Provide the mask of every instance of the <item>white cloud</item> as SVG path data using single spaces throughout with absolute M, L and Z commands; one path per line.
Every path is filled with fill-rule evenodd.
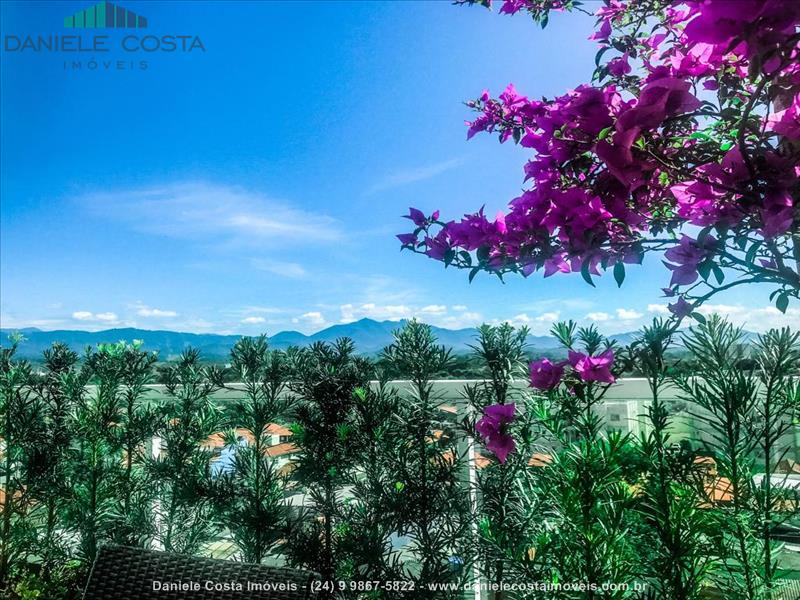
M 548 312 L 542 314 L 535 318 L 535 321 L 540 322 L 554 322 L 558 320 L 560 316 L 560 312 L 556 311 Z
M 303 278 L 309 274 L 303 266 L 297 263 L 276 261 L 272 261 L 264 259 L 252 259 L 251 264 L 254 268 L 280 276 L 288 278 L 297 279 Z
M 29 327 L 42 328 L 50 328 L 59 327 L 65 324 L 65 320 L 56 318 L 48 319 L 19 319 L 15 314 L 5 313 L 0 313 L 0 328 L 7 329 L 21 329 Z
M 424 314 L 443 314 L 448 311 L 446 305 L 429 305 L 420 309 L 420 312 Z
M 660 314 L 669 314 L 669 310 L 666 304 L 648 304 L 647 309 L 648 312 Z
M 483 317 L 481 313 L 469 311 L 461 311 L 456 315 L 450 315 L 439 318 L 433 319 L 429 322 L 433 325 L 449 329 L 461 329 L 478 326 L 484 321 Z
M 746 330 L 761 333 L 773 328 L 789 327 L 795 330 L 800 329 L 800 308 L 794 307 L 788 308 L 785 314 L 773 306 L 765 306 L 757 308 L 749 308 L 741 305 L 707 304 L 700 307 L 697 311 L 707 316 L 711 314 L 719 314 L 734 324 L 742 327 Z
M 597 322 L 601 322 L 610 320 L 612 316 L 607 313 L 603 312 L 591 312 L 586 315 L 587 319 Z
M 526 313 L 519 314 L 507 319 L 493 319 L 489 322 L 492 324 L 508 323 L 516 327 L 527 326 L 532 334 L 537 335 L 542 335 L 548 333 L 553 324 L 559 320 L 560 315 L 560 311 L 548 311 L 535 316 L 531 316 Z
M 796 329 L 800 328 L 800 308 L 794 307 L 788 308 L 785 314 L 773 306 L 747 307 L 742 305 L 722 304 L 705 304 L 698 308 L 698 312 L 706 316 L 717 314 L 725 318 L 735 325 L 740 326 L 749 331 L 760 333 L 764 332 L 771 328 L 775 328 L 787 326 Z M 669 312 L 665 304 L 650 304 L 647 308 L 650 313 L 668 314 Z
M 119 322 L 119 318 L 117 314 L 113 312 L 107 312 L 95 313 L 88 311 L 76 311 L 72 313 L 72 317 L 74 320 L 91 322 L 100 322 L 110 324 L 117 323 Z
M 635 320 L 640 318 L 644 315 L 632 309 L 617 308 L 616 311 L 617 317 L 622 320 Z
M 327 216 L 298 209 L 288 204 L 239 187 L 221 185 L 201 182 L 175 183 L 157 187 L 97 193 L 84 196 L 81 200 L 93 212 L 105 217 L 128 221 L 132 227 L 149 233 L 184 239 L 193 239 L 206 243 L 210 240 L 219 245 L 285 246 L 290 245 L 327 244 L 341 241 L 345 237 L 338 222 Z
M 156 308 L 152 308 L 148 306 L 143 305 L 139 305 L 137 311 L 137 315 L 144 317 L 151 318 L 169 318 L 178 316 L 178 312 L 171 310 L 165 310 Z
M 515 325 L 527 325 L 535 323 L 552 323 L 558 320 L 561 312 L 555 311 L 549 311 L 541 314 L 535 317 L 531 317 L 526 313 L 517 315 L 506 321 Z
M 727 317 L 739 315 L 743 315 L 749 311 L 745 307 L 721 304 L 703 304 L 697 310 L 697 312 L 706 315 L 716 314 Z
M 250 316 L 242 319 L 241 323 L 249 325 L 262 324 L 266 322 L 266 320 L 264 317 L 256 316 Z
M 372 185 L 364 194 L 368 195 L 425 180 L 430 179 L 455 167 L 463 162 L 459 159 L 452 159 L 445 161 L 430 165 L 400 170 L 386 176 Z
M 454 305 L 450 308 L 454 311 L 460 312 L 465 311 L 469 308 L 465 305 Z
M 296 324 L 300 323 L 308 325 L 317 326 L 321 326 L 326 324 L 326 320 L 320 311 L 311 311 L 311 312 L 307 312 L 299 316 L 292 319 L 292 322 Z

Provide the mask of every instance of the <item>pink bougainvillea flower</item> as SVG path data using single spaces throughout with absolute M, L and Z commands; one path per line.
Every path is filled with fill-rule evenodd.
M 767 121 L 766 129 L 791 139 L 800 139 L 800 94 L 795 96 L 793 103 L 788 108 L 769 115 Z
M 635 106 L 629 108 L 620 115 L 617 124 L 617 131 L 625 131 L 633 128 L 650 129 L 660 126 L 667 117 L 679 115 L 696 110 L 702 103 L 689 92 L 692 83 L 677 78 L 663 77 L 650 82 L 643 89 Z
M 604 41 L 608 39 L 612 32 L 612 26 L 610 20 L 603 20 L 600 27 L 598 31 L 593 34 L 588 38 L 589 40 Z
M 503 4 L 499 10 L 499 14 L 507 14 L 512 15 L 518 12 L 527 6 L 530 3 L 526 0 L 505 0 Z
M 676 199 L 678 204 L 678 214 L 692 224 L 702 226 L 712 225 L 721 220 L 721 201 L 725 194 L 708 183 L 690 180 L 685 182 L 671 186 L 670 191 Z
M 593 381 L 604 383 L 615 383 L 615 378 L 610 370 L 613 365 L 614 359 L 614 351 L 610 348 L 599 355 L 593 356 L 573 351 L 569 351 L 569 362 L 578 374 L 581 379 L 588 382 Z
M 495 225 L 499 234 L 507 234 L 507 228 L 505 218 L 505 216 L 502 211 L 498 211 L 495 221 Z
M 396 236 L 400 241 L 403 246 L 411 246 L 415 244 L 417 240 L 417 236 L 412 233 L 408 233 L 404 234 L 399 234 Z
M 425 237 L 424 241 L 427 249 L 426 249 L 425 254 L 431 258 L 438 260 L 442 260 L 445 256 L 448 250 L 450 250 L 450 246 L 447 240 L 447 232 L 443 229 L 434 237 Z
M 494 453 L 501 463 L 505 463 L 509 454 L 516 449 L 515 441 L 507 432 L 507 426 L 515 420 L 515 403 L 501 404 L 487 406 L 484 410 L 484 415 L 475 425 L 476 431 L 484 438 L 487 449 Z
M 427 220 L 423 212 L 418 209 L 411 207 L 409 210 L 409 215 L 405 215 L 405 217 L 411 220 L 416 226 L 421 227 L 426 224 Z
M 540 390 L 549 390 L 555 388 L 560 382 L 562 378 L 564 370 L 564 363 L 553 364 L 549 359 L 545 358 L 530 363 L 530 380 L 531 386 Z
M 688 0 L 689 13 L 692 17 L 686 26 L 681 37 L 685 44 L 690 45 L 700 42 L 712 44 L 724 52 L 728 52 L 734 47 L 736 53 L 743 53 L 749 58 L 791 37 L 795 32 L 795 25 L 800 15 L 800 5 L 795 1 L 771 0 Z M 738 50 L 741 45 L 745 50 Z
M 544 277 L 549 277 L 557 272 L 566 273 L 571 273 L 571 265 L 565 260 L 563 255 L 559 254 L 545 260 L 544 267 Z
M 794 220 L 794 215 L 793 200 L 791 194 L 785 190 L 775 190 L 766 194 L 763 207 L 760 211 L 763 224 L 762 233 L 765 238 L 771 239 L 783 234 L 791 228 Z
M 689 236 L 683 235 L 678 245 L 667 250 L 664 257 L 672 263 L 663 263 L 674 272 L 669 286 L 691 284 L 698 279 L 698 265 L 707 259 L 716 244 L 716 239 L 712 236 L 706 236 L 702 246 Z
M 762 267 L 770 269 L 777 269 L 777 264 L 775 260 L 773 259 L 759 259 L 759 263 L 760 263 Z
M 668 310 L 674 315 L 678 318 L 682 318 L 692 313 L 694 307 L 682 297 L 679 297 L 676 302 L 668 305 Z
M 623 54 L 625 55 L 612 59 L 608 64 L 608 69 L 611 74 L 615 76 L 622 76 L 630 73 L 632 69 L 628 61 L 629 57 L 628 53 Z

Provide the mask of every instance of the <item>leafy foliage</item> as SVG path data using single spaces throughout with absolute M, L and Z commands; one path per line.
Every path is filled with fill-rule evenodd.
M 468 584 L 492 584 L 498 599 L 536 598 L 551 592 L 565 598 L 701 598 L 710 585 L 730 599 L 775 597 L 786 575 L 779 558 L 781 532 L 791 531 L 800 510 L 800 494 L 780 471 L 792 446 L 800 404 L 800 338 L 786 329 L 769 331 L 748 348 L 741 331 L 715 316 L 681 336 L 692 358 L 679 370 L 666 358 L 677 334 L 672 323 L 655 320 L 627 349 L 612 344 L 595 329 L 560 322 L 552 330 L 568 359 L 528 361 L 525 330 L 505 325 L 481 327 L 472 352 L 487 377 L 467 385 L 456 407 L 446 406 L 433 379 L 453 362 L 427 325 L 412 321 L 401 328 L 376 365 L 357 354 L 349 339 L 286 352 L 270 350 L 264 338 L 243 338 L 232 348 L 229 372 L 203 364 L 199 352 L 188 350 L 161 374 L 166 398 L 156 404 L 149 383 L 155 376 L 155 358 L 136 343 L 103 345 L 80 356 L 59 344 L 47 351 L 39 372 L 15 358 L 18 338 L 0 353 L 0 436 L 2 591 L 11 598 L 76 599 L 98 546 L 111 541 L 206 555 L 216 541 L 231 544 L 235 558 L 257 562 L 271 561 L 317 570 L 328 583 L 328 598 L 458 598 Z M 606 418 L 605 402 L 621 371 L 634 367 L 648 379 L 650 392 L 638 433 L 616 431 Z M 679 420 L 687 416 L 699 424 L 696 443 L 677 439 Z M 288 459 L 272 456 L 273 434 L 291 432 Z M 401 589 L 377 589 L 374 581 L 404 583 Z M 507 587 L 521 581 L 546 587 L 522 590 Z M 559 587 L 576 582 L 590 586 L 582 591 Z M 674 414 L 676 390 L 686 411 Z M 221 444 L 228 459 L 216 456 Z

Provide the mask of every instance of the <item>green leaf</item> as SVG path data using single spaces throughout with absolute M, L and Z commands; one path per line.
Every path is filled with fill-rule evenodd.
M 723 151 L 727 151 L 731 149 L 734 145 L 734 142 L 729 141 L 729 142 L 722 143 L 720 146 L 720 150 Z
M 617 283 L 618 287 L 621 287 L 626 275 L 624 263 L 618 261 L 614 266 L 613 272 L 614 278 Z
M 581 274 L 583 278 L 587 283 L 593 287 L 596 287 L 592 280 L 591 275 L 589 270 L 590 264 L 588 260 L 583 263 L 581 270 Z
M 705 317 L 701 314 L 697 312 L 691 312 L 691 317 L 697 321 L 702 324 L 706 324 L 706 320 Z
M 398 492 L 402 492 L 405 487 L 405 485 L 403 482 L 399 481 L 398 481 L 396 482 L 395 483 L 395 488 Z
M 740 250 L 744 251 L 747 245 L 748 240 L 746 236 L 742 235 L 744 236 L 740 236 L 735 239 L 735 243 Z
M 614 126 L 609 126 L 600 131 L 597 138 L 598 140 L 602 140 L 609 136 L 610 133 L 614 130 Z
M 725 276 L 724 273 L 720 267 L 716 265 L 715 264 L 712 268 L 713 273 L 716 279 L 718 284 L 722 284 L 724 280 Z
M 756 254 L 761 245 L 760 241 L 752 244 L 748 250 L 746 254 L 745 259 L 748 263 L 754 263 Z
M 789 297 L 785 292 L 780 294 L 776 300 L 776 308 L 783 313 L 785 313 L 788 307 Z
M 452 248 L 450 248 L 445 252 L 444 259 L 445 267 L 449 266 L 452 262 L 454 259 L 456 255 L 456 250 Z
M 711 273 L 711 271 L 714 265 L 709 261 L 704 261 L 698 265 L 697 271 L 703 279 L 703 280 L 707 281 Z
M 701 230 L 697 236 L 697 244 L 702 246 L 706 238 L 712 230 L 714 226 L 707 226 Z
M 470 272 L 468 278 L 470 284 L 481 269 L 478 267 L 474 267 Z

